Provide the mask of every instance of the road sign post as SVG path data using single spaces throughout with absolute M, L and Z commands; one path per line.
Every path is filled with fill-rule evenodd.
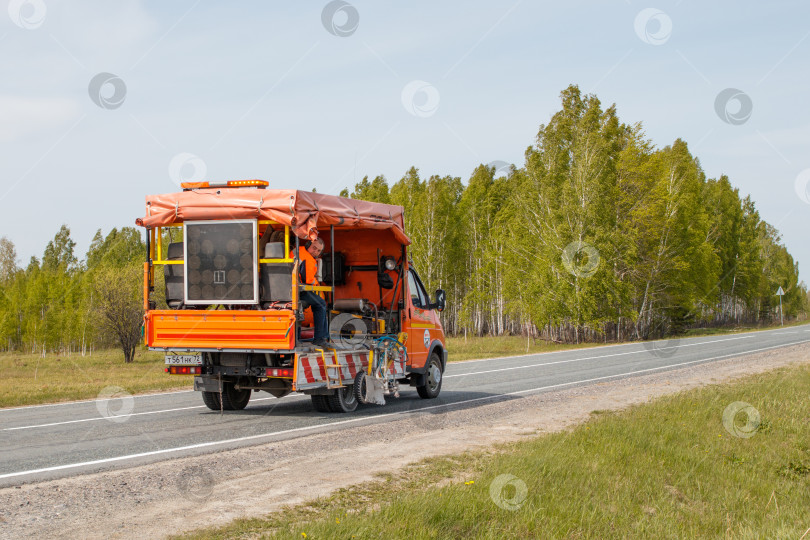
M 784 294 L 784 292 L 781 286 L 779 286 L 778 290 L 775 294 L 779 296 L 780 302 L 780 325 L 783 326 L 783 316 L 782 301 L 782 297 Z

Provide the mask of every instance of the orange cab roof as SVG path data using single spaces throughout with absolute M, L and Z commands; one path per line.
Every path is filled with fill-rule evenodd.
M 299 190 L 281 190 L 222 187 L 146 196 L 146 217 L 136 219 L 136 224 L 148 228 L 152 228 L 194 220 L 244 219 L 268 219 L 290 227 L 299 238 L 316 238 L 319 228 L 327 228 L 332 225 L 338 228 L 390 229 L 399 242 L 406 245 L 411 243 L 404 232 L 403 207 Z

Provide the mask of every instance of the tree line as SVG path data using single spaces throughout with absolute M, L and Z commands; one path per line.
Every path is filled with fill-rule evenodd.
M 114 229 L 104 237 L 100 229 L 95 235 L 84 258 L 80 261 L 75 252 L 76 243 L 71 237 L 69 228 L 64 224 L 46 247 L 42 258 L 32 257 L 25 267 L 18 266 L 15 245 L 5 237 L 0 238 L 0 349 L 44 354 L 48 352 L 89 354 L 94 348 L 121 347 L 127 362 L 132 361 L 140 336 L 140 324 L 142 320 L 142 277 L 146 248 L 140 231 L 132 227 Z
M 582 95 L 575 85 L 561 92 L 562 108 L 539 131 L 535 143 L 526 149 L 524 165 L 504 171 L 481 164 L 464 184 L 459 177 L 435 175 L 423 180 L 414 167 L 390 187 L 385 177 L 365 178 L 342 196 L 404 206 L 407 232 L 413 243 L 409 254 L 429 290 L 445 288 L 449 301 L 442 317 L 447 333 L 482 335 L 524 334 L 560 342 L 611 341 L 655 338 L 679 333 L 694 326 L 768 323 L 779 318 L 777 288 L 783 287 L 782 303 L 786 319 L 806 316 L 808 291 L 798 278 L 798 265 L 781 242 L 777 229 L 761 219 L 750 196 L 742 197 L 727 177 L 707 178 L 697 159 L 680 138 L 664 148 L 656 148 L 645 135 L 641 125 L 621 123 L 614 106 L 603 108 L 596 95 Z M 142 313 L 142 268 L 146 249 L 141 230 L 131 227 L 96 233 L 85 256 L 79 260 L 68 226 L 62 226 L 39 258 L 33 256 L 25 267 L 18 264 L 15 246 L 7 238 L 0 238 L 0 349 L 85 354 L 96 347 L 122 346 L 129 362 L 139 341 L 137 323 L 119 324 L 125 313 Z M 156 296 L 163 295 L 162 272 L 156 272 Z
M 412 239 L 411 258 L 429 288 L 445 288 L 449 305 L 442 318 L 450 334 L 493 335 L 527 333 L 555 341 L 646 339 L 676 334 L 694 326 L 767 323 L 779 317 L 777 289 L 782 286 L 784 315 L 788 318 L 805 317 L 808 301 L 807 288 L 798 280 L 798 266 L 782 243 L 777 229 L 761 219 L 750 196 L 743 197 L 726 176 L 708 179 L 682 139 L 657 149 L 645 135 L 641 124 L 621 123 L 615 105 L 604 108 L 595 95 L 583 95 L 575 85 L 561 92 L 561 109 L 539 130 L 535 143 L 525 151 L 525 163 L 501 174 L 492 166 L 478 166 L 465 185 L 459 177 L 435 176 L 422 180 L 414 167 L 390 187 L 384 176 L 363 180 L 341 195 L 405 206 L 406 231 Z

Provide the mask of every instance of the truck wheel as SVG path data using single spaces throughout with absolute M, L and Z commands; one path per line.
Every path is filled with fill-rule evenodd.
M 218 392 L 209 392 L 203 391 L 202 396 L 204 403 L 210 410 L 220 411 L 221 409 L 220 401 Z
M 423 386 L 417 386 L 417 391 L 420 397 L 424 399 L 433 399 L 439 396 L 442 384 L 442 364 L 438 355 L 434 351 L 431 355 L 428 361 L 426 372 L 424 377 L 425 383 Z
M 316 411 L 321 412 L 332 412 L 328 400 L 328 396 L 324 395 L 319 395 L 313 394 L 311 396 L 312 404 Z
M 362 371 L 355 376 L 355 379 L 352 387 L 355 398 L 358 402 L 358 404 L 362 404 L 367 403 L 368 392 L 367 388 L 366 373 Z
M 338 389 L 331 395 L 327 396 L 329 404 L 333 412 L 346 413 L 356 410 L 358 405 L 358 401 L 355 395 L 353 385 L 349 385 Z
M 223 390 L 221 396 L 223 410 L 241 410 L 246 407 L 250 399 L 252 390 L 246 389 L 237 390 L 233 383 L 223 383 Z

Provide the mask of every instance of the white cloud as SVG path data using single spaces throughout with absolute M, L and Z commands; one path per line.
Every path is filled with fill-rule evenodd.
M 79 115 L 80 109 L 79 105 L 76 101 L 65 98 L 41 98 L 0 95 L 0 142 L 6 143 L 20 140 L 29 136 L 53 131 L 76 119 Z

